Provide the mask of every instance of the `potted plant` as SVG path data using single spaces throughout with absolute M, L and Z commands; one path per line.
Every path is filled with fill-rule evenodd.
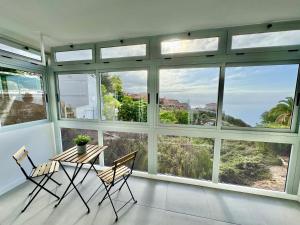
M 75 139 L 74 137 L 74 142 L 77 146 L 77 150 L 78 154 L 82 154 L 86 152 L 86 144 L 91 141 L 91 137 L 87 135 L 77 135 Z

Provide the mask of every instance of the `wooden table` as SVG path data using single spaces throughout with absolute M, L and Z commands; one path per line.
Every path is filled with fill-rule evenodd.
M 70 181 L 70 183 L 67 187 L 59 201 L 55 206 L 56 207 L 61 203 L 62 199 L 64 199 L 71 191 L 75 189 L 76 191 L 87 208 L 89 214 L 90 210 L 86 202 L 78 190 L 76 186 L 80 183 L 82 183 L 91 169 L 93 168 L 97 175 L 97 170 L 95 169 L 94 164 L 99 156 L 107 147 L 108 146 L 91 145 L 87 145 L 87 149 L 86 153 L 78 155 L 77 151 L 77 147 L 75 146 L 52 158 L 51 160 L 56 161 L 58 161 L 61 167 L 67 176 Z M 76 178 L 84 164 L 90 164 L 90 166 L 88 170 L 81 181 L 77 184 L 75 186 L 74 182 Z M 76 164 L 75 169 L 72 176 L 69 175 L 64 167 L 63 162 L 68 163 L 72 163 Z M 71 189 L 68 193 L 68 191 L 71 186 L 73 186 L 73 189 Z

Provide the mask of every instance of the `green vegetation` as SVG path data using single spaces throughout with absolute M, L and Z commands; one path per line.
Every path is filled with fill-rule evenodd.
M 268 111 L 262 114 L 262 123 L 264 127 L 275 128 L 289 128 L 291 124 L 294 101 L 292 97 L 287 97 L 283 100 L 279 101 L 279 103 L 274 107 Z
M 241 185 L 256 186 L 257 181 L 272 181 L 272 176 L 271 167 L 277 167 L 284 168 L 283 163 L 287 163 L 292 146 L 285 144 L 223 140 L 222 145 L 220 171 L 219 178 L 221 182 Z M 161 173 L 190 178 L 212 180 L 214 139 L 180 136 L 159 136 L 158 143 L 158 172 Z M 103 112 L 107 120 L 116 120 L 142 122 L 147 122 L 147 103 L 141 93 L 134 95 L 124 91 L 121 79 L 117 76 L 104 76 L 102 78 L 102 94 L 104 102 Z M 146 135 L 129 133 L 111 132 L 107 132 L 104 142 L 112 149 L 105 154 L 105 161 L 107 165 L 111 165 L 115 159 L 131 151 L 139 150 L 138 158 L 135 169 L 147 171 L 147 139 Z M 170 124 L 216 125 L 216 112 L 212 110 L 197 108 L 199 109 L 191 109 L 178 102 L 178 108 L 176 105 L 176 100 L 174 105 L 160 103 L 160 122 Z M 261 123 L 256 126 L 260 127 L 285 128 L 290 127 L 293 107 L 293 98 L 287 97 L 261 116 Z M 249 127 L 251 126 L 242 120 L 223 113 L 223 125 L 230 126 Z M 284 187 L 280 184 L 276 184 L 276 190 L 284 191 Z M 285 179 L 283 175 L 281 179 Z
M 213 139 L 195 138 L 188 137 L 164 136 L 160 136 L 159 139 L 158 149 L 158 153 L 159 173 L 169 174 L 179 176 L 192 178 L 201 179 L 211 180 L 212 176 L 213 156 Z
M 76 145 L 81 146 L 85 145 L 89 142 L 91 141 L 91 137 L 87 135 L 78 135 L 73 139 L 75 140 L 73 140 Z
M 148 140 L 147 134 L 132 133 L 122 132 L 104 132 L 104 145 L 108 146 L 105 152 L 104 157 L 105 165 L 109 166 L 113 165 L 114 160 L 115 160 L 133 151 L 139 150 L 135 163 L 134 170 L 147 171 L 148 165 L 148 155 L 147 146 Z
M 269 168 L 272 166 L 282 166 L 282 162 L 279 157 L 289 153 L 290 149 L 290 145 L 286 144 L 278 144 L 259 142 L 235 141 L 227 140 L 223 140 L 221 154 L 220 179 L 221 182 L 243 185 L 251 186 L 254 182 L 259 180 L 272 179 Z
M 101 88 L 103 99 L 104 106 L 103 109 L 103 113 L 106 120 L 119 120 L 124 121 L 143 122 L 147 122 L 147 102 L 141 97 L 135 99 L 123 90 L 123 86 L 122 81 L 118 76 L 114 75 L 113 76 L 109 75 L 102 75 L 101 82 Z

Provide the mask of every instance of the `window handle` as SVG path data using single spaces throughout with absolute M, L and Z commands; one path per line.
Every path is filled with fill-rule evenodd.
M 159 104 L 159 97 L 157 92 L 156 95 L 156 104 Z
M 300 98 L 300 93 L 299 91 L 297 95 L 296 106 L 299 106 Z
M 57 102 L 60 102 L 60 98 L 58 93 L 56 94 Z
M 48 104 L 48 94 L 46 92 L 45 97 L 45 99 Z
M 150 104 L 150 92 L 149 94 L 148 92 L 147 97 L 148 104 Z

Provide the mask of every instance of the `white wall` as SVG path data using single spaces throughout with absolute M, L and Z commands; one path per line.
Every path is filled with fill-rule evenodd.
M 10 190 L 16 186 L 24 182 L 25 178 L 21 171 L 14 160 L 13 160 L 12 156 L 18 149 L 24 145 L 28 148 L 30 155 L 32 159 L 36 164 L 47 161 L 53 155 L 55 151 L 53 123 L 45 123 L 37 125 L 33 125 L 29 127 L 17 129 L 5 132 L 0 132 L 0 195 Z M 27 169 L 29 169 L 28 164 L 26 164 Z

